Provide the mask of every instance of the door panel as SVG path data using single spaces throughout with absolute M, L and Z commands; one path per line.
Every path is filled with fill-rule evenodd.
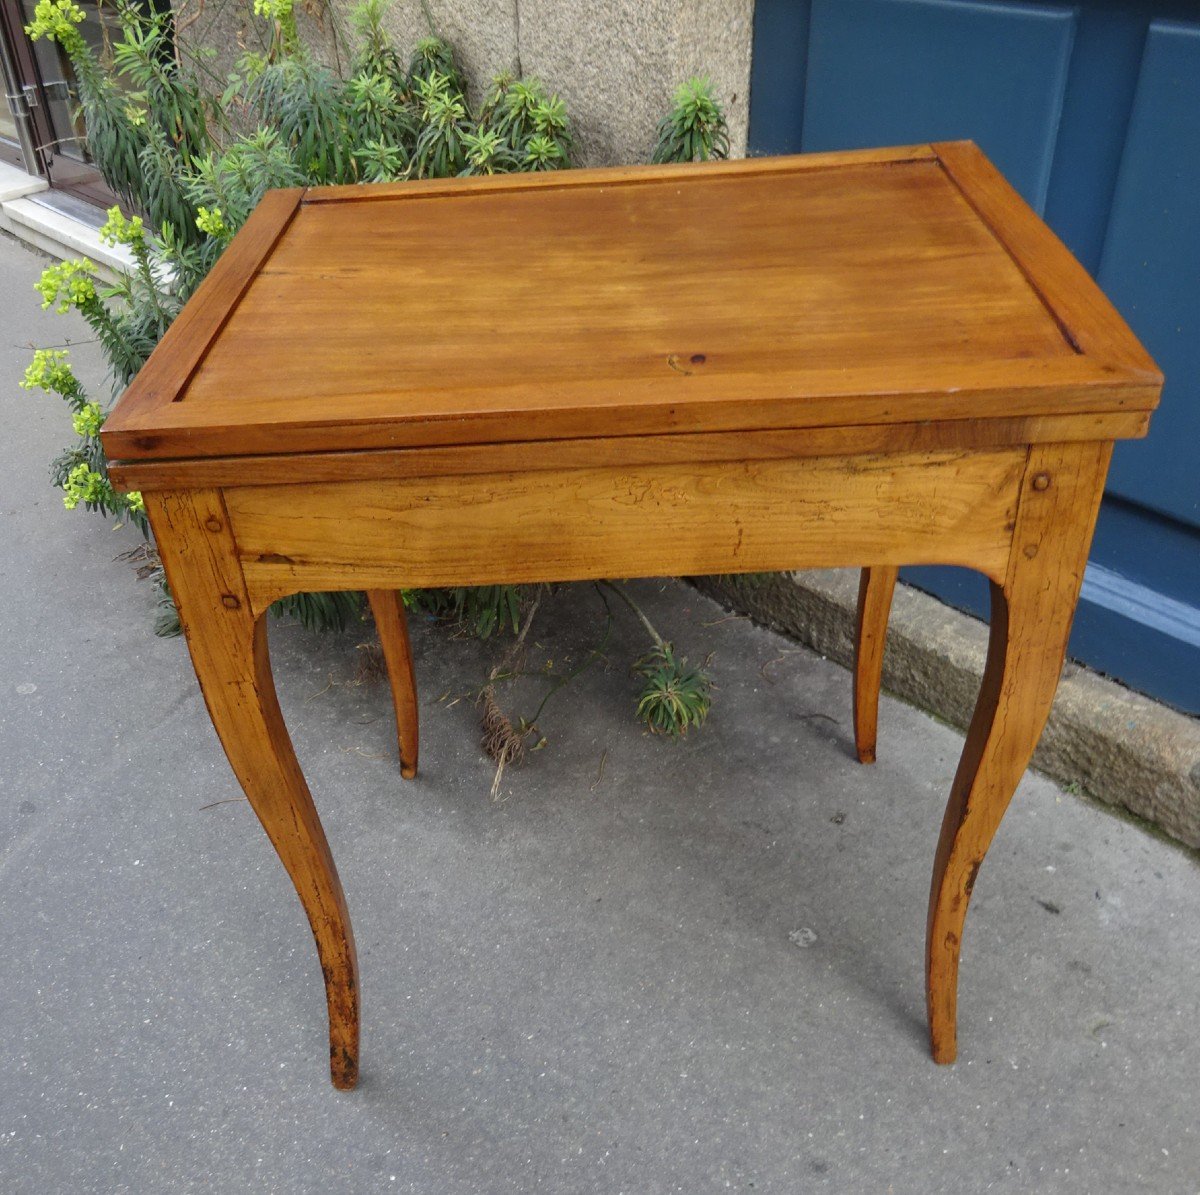
M 34 80 L 40 108 L 39 121 L 42 131 L 48 178 L 53 186 L 71 191 L 103 182 L 86 149 L 84 122 L 80 110 L 74 69 L 68 57 L 56 43 L 42 39 L 30 45 L 34 63 Z M 110 6 L 101 7 L 97 0 L 76 0 L 86 17 L 78 29 L 95 52 L 103 58 L 117 24 L 115 10 Z M 16 0 L 22 24 L 32 21 L 37 0 Z
M 1160 409 L 1154 416 L 1152 434 L 1146 443 L 1117 445 L 1109 482 L 1109 491 L 1183 522 L 1200 526 L 1200 26 L 1154 22 L 1149 30 L 1098 279 L 1165 372 L 1166 382 Z
M 1167 374 L 1167 385 L 1148 440 L 1118 445 L 1070 648 L 1075 658 L 1192 713 L 1200 713 L 1200 328 L 1200 9 L 1191 0 L 1083 0 L 1071 6 L 1000 0 L 756 0 L 750 119 L 750 152 L 789 152 L 966 137 L 977 141 L 1103 284 Z M 913 569 L 906 578 L 974 614 L 986 612 L 986 584 L 961 570 Z
M 23 31 L 19 7 L 15 0 L 0 0 L 0 75 L 3 79 L 6 98 L 3 107 L 3 118 L 0 122 L 0 156 L 32 174 L 44 174 L 44 157 L 38 148 L 45 139 L 45 127 L 39 120 L 39 94 L 32 82 L 36 72 L 33 61 L 31 44 Z
M 45 175 L 53 187 L 72 192 L 90 202 L 106 206 L 115 200 L 87 152 L 84 125 L 79 110 L 78 89 L 73 66 L 58 45 L 45 39 L 32 43 L 23 29 L 33 18 L 37 0 L 0 0 L 0 29 L 17 84 L 27 98 L 30 121 L 30 139 L 36 163 L 25 167 Z M 95 0 L 76 0 L 85 17 L 78 29 L 102 60 L 106 59 L 119 22 L 115 6 Z
M 1057 137 L 1075 21 L 1073 10 L 1065 7 L 1007 8 L 964 0 L 813 0 L 801 144 L 808 150 L 863 147 L 935 140 L 975 139 L 1034 207 L 1042 211 Z

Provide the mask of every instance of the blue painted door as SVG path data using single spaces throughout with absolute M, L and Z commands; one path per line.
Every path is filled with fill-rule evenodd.
M 1191 713 L 1200 713 L 1200 5 L 1174 0 L 1087 0 L 1071 5 L 1002 0 L 757 0 L 751 87 L 750 152 L 781 153 L 965 138 L 976 140 L 1096 277 L 1163 368 L 1168 381 L 1148 439 L 1118 444 L 1071 643 L 1072 656 Z M 908 579 L 964 608 L 984 613 L 987 589 L 981 579 L 958 569 L 912 569 Z

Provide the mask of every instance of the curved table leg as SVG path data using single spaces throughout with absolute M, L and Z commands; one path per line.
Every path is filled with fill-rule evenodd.
M 934 864 L 927 925 L 926 958 L 927 1007 L 933 1058 L 943 1064 L 956 1058 L 957 975 L 962 934 L 968 904 L 982 862 L 1043 729 L 1057 687 L 1104 482 L 1111 444 L 1044 445 L 1032 449 L 1023 484 L 1005 584 L 993 584 L 991 632 L 984 678 L 943 821 Z
M 393 590 L 368 590 L 367 596 L 379 635 L 393 700 L 402 777 L 412 779 L 417 775 L 419 736 L 417 698 L 406 612 L 400 594 Z
M 898 570 L 895 566 L 864 568 L 861 573 L 858 599 L 853 682 L 853 707 L 856 750 L 859 761 L 865 764 L 874 763 L 876 758 L 877 721 L 886 632 Z
M 264 615 L 255 617 L 244 584 L 221 495 L 217 490 L 145 495 L 149 516 L 210 716 L 235 774 L 295 886 L 314 934 L 325 983 L 329 1022 L 331 1080 L 336 1087 L 349 1090 L 358 1081 L 359 1009 L 356 950 L 343 892 L 322 827 L 284 724 L 271 675 Z

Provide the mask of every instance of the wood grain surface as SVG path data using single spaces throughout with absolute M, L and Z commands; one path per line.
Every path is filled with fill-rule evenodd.
M 944 169 L 1021 268 L 1059 324 L 1068 340 L 1079 352 L 1129 370 L 1131 374 L 1143 373 L 1149 382 L 1161 384 L 1162 378 L 1156 365 L 1110 301 L 1078 261 L 973 142 L 953 142 L 933 146 Z
M 684 575 L 903 562 L 963 564 L 1002 579 L 1008 558 L 1016 485 L 1025 466 L 1027 449 L 994 451 L 574 470 L 401 480 L 382 485 L 362 482 L 231 488 L 225 495 L 246 583 L 255 611 L 299 590 L 413 588 L 636 576 Z
M 122 396 L 115 411 L 106 422 L 113 431 L 124 423 L 144 419 L 154 420 L 155 412 L 169 410 L 238 306 L 244 294 L 298 210 L 304 188 L 272 190 L 265 195 L 238 234 L 201 283 Z
M 1014 194 L 1001 191 L 979 151 L 954 144 L 934 149 L 704 165 L 591 171 L 544 180 L 505 178 L 274 195 L 218 263 L 217 279 L 197 296 L 105 425 L 105 446 L 112 460 L 292 453 L 672 433 L 994 419 L 1082 412 L 1147 411 L 1156 401 L 1158 374 L 1093 282 Z
M 1107 440 L 1144 437 L 1149 426 L 1150 412 L 1134 411 L 999 419 L 970 419 L 910 424 L 865 424 L 857 427 L 787 428 L 775 430 L 640 436 L 631 435 L 435 447 L 131 461 L 110 463 L 110 477 L 119 488 L 149 490 L 181 487 L 295 485 L 299 477 L 309 483 L 463 475 L 500 472 L 551 471 L 583 467 L 781 459 L 1026 446 L 1033 443 Z

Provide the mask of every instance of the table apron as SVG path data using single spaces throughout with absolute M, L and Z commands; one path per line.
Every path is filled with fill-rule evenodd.
M 969 566 L 998 581 L 1005 576 L 1028 448 L 990 450 L 606 467 L 442 477 L 223 488 L 221 494 L 255 613 L 282 596 L 308 590 L 410 588 L 763 571 L 836 566 L 937 563 Z

